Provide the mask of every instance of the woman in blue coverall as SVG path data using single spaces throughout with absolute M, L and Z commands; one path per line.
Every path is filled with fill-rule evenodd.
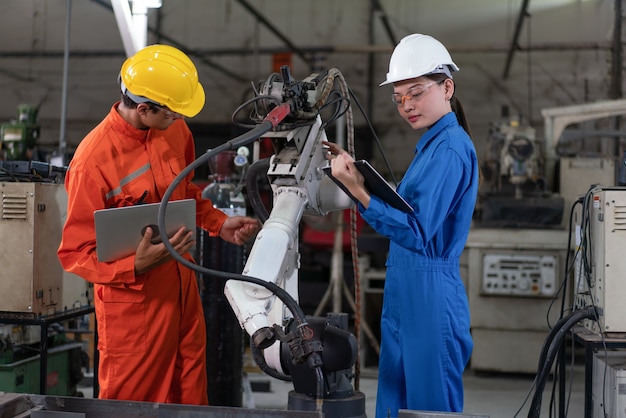
M 423 130 L 413 150 L 414 157 L 396 190 L 414 209 L 410 214 L 394 208 L 364 188 L 364 179 L 355 168 L 352 157 L 334 144 L 329 143 L 332 174 L 343 183 L 358 201 L 360 214 L 376 231 L 390 239 L 381 323 L 381 343 L 376 411 L 376 418 L 397 417 L 399 409 L 427 411 L 462 412 L 464 399 L 462 376 L 474 346 L 471 338 L 467 295 L 460 274 L 459 260 L 469 232 L 478 190 L 479 172 L 476 154 L 462 107 L 454 95 L 455 85 L 451 74 L 459 70 L 445 47 L 437 40 L 427 35 L 413 34 L 402 39 L 391 56 L 386 81 L 380 85 L 393 84 L 392 100 L 402 118 L 415 130 Z

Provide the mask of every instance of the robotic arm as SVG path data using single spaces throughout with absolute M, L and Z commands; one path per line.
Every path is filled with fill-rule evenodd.
M 325 156 L 326 150 L 322 143 L 327 139 L 318 110 L 313 110 L 324 100 L 319 97 L 327 92 L 326 83 L 333 83 L 327 77 L 321 78 L 316 74 L 298 83 L 292 83 L 288 74 L 284 72 L 282 78 L 274 75 L 265 82 L 259 97 L 270 97 L 277 103 L 290 102 L 296 110 L 291 112 L 295 116 L 285 130 L 278 129 L 265 135 L 272 140 L 276 152 L 270 159 L 267 175 L 273 192 L 273 208 L 255 241 L 243 271 L 244 275 L 260 278 L 284 289 L 298 302 L 298 268 L 300 263 L 298 249 L 298 226 L 304 214 L 322 216 L 332 211 L 349 208 L 353 203 L 323 172 L 322 168 L 328 165 Z M 273 369 L 288 375 L 281 359 L 281 345 L 277 340 L 275 325 L 285 328 L 293 317 L 282 301 L 266 288 L 246 282 L 231 280 L 226 283 L 225 294 L 241 325 L 251 337 L 256 347 L 263 349 L 266 362 Z
M 290 376 L 296 392 L 290 392 L 289 406 L 301 410 L 322 410 L 330 416 L 345 416 L 356 411 L 358 416 L 364 416 L 365 400 L 362 392 L 355 392 L 350 382 L 358 348 L 355 336 L 347 331 L 347 314 L 332 314 L 325 318 L 305 318 L 298 304 L 298 269 L 300 263 L 298 249 L 298 227 L 303 215 L 325 215 L 333 211 L 350 208 L 354 202 L 322 171 L 328 164 L 323 143 L 326 139 L 324 127 L 338 117 L 349 111 L 348 90 L 339 71 L 334 68 L 322 74 L 314 74 L 302 81 L 293 81 L 287 67 L 281 67 L 281 74 L 273 74 L 264 82 L 254 98 L 240 106 L 233 117 L 234 122 L 251 130 L 208 152 L 183 170 L 163 195 L 158 221 L 164 244 L 174 259 L 197 272 L 229 278 L 225 286 L 225 294 L 240 324 L 251 337 L 254 347 L 263 352 L 261 357 L 267 366 L 279 374 Z M 167 203 L 176 186 L 182 179 L 219 152 L 236 149 L 262 137 L 271 138 L 275 153 L 270 159 L 266 174 L 273 192 L 272 209 L 254 243 L 242 275 L 224 273 L 199 266 L 177 254 L 167 239 L 164 221 Z M 250 105 L 254 105 L 253 126 L 236 122 L 236 113 Z M 331 117 L 323 122 L 321 114 L 330 111 Z M 336 79 L 341 86 L 341 95 L 334 87 Z M 333 399 L 325 404 L 322 399 Z

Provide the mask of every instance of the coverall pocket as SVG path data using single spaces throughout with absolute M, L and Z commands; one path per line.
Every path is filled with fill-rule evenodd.
M 143 287 L 135 288 L 103 286 L 99 292 L 104 308 L 104 319 L 98 331 L 104 330 L 104 338 L 100 337 L 100 348 L 113 353 L 134 353 L 145 352 L 147 348 L 146 333 L 146 312 L 145 295 Z
M 170 174 L 171 178 L 166 179 L 166 182 L 169 186 L 174 180 L 186 167 L 186 162 L 184 158 L 180 157 L 170 158 L 167 163 L 170 169 Z M 179 185 L 172 193 L 171 200 L 177 200 L 186 198 L 186 192 L 185 188 Z
M 142 175 L 127 182 L 120 187 L 119 191 L 106 202 L 107 207 L 121 207 L 136 205 L 145 193 L 153 189 L 153 185 L 147 176 Z M 144 203 L 151 203 L 148 198 Z M 146 199 L 145 195 L 142 199 Z

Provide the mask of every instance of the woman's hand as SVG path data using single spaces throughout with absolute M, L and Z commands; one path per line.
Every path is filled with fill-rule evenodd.
M 370 199 L 370 195 L 364 184 L 365 181 L 363 176 L 359 171 L 354 164 L 354 159 L 351 155 L 336 144 L 331 142 L 324 141 L 323 144 L 328 147 L 328 153 L 327 157 L 330 161 L 331 171 L 332 175 L 343 184 L 356 199 L 366 208 L 369 206 Z
M 323 141 L 322 144 L 327 147 L 328 150 L 327 155 L 327 159 L 333 159 L 338 156 L 344 154 L 345 154 L 349 157 L 352 158 L 349 153 L 348 153 L 335 143 L 327 141 Z

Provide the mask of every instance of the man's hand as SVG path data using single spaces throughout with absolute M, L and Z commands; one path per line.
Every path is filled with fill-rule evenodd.
M 238 245 L 242 245 L 254 237 L 259 230 L 260 224 L 258 220 L 250 217 L 234 216 L 226 219 L 219 233 L 219 236 L 226 241 Z
M 139 244 L 135 256 L 135 275 L 140 275 L 145 273 L 151 269 L 173 259 L 169 252 L 163 243 L 154 244 L 150 243 L 154 235 L 154 230 L 150 227 L 146 228 L 142 239 Z M 189 231 L 184 227 L 182 227 L 168 240 L 177 253 L 182 255 L 190 251 L 195 244 L 195 240 L 192 239 L 193 231 Z

